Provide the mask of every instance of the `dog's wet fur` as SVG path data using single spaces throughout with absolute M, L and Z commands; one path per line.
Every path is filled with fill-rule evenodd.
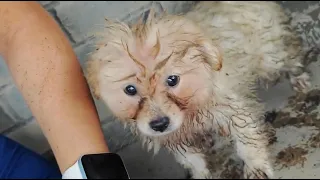
M 144 143 L 157 152 L 160 147 L 165 147 L 175 155 L 177 161 L 190 170 L 193 178 L 212 178 L 212 173 L 208 168 L 205 152 L 215 144 L 213 138 L 225 137 L 231 139 L 238 156 L 244 162 L 243 173 L 243 178 L 272 178 L 273 172 L 273 167 L 269 158 L 268 147 L 269 140 L 274 138 L 274 131 L 264 121 L 264 105 L 256 96 L 256 90 L 258 85 L 277 81 L 282 75 L 287 74 L 294 90 L 305 92 L 310 86 L 309 75 L 305 70 L 302 60 L 304 55 L 302 51 L 302 44 L 290 25 L 290 19 L 284 12 L 279 5 L 274 2 L 260 1 L 251 2 L 247 1 L 204 1 L 198 3 L 192 10 L 182 15 L 172 15 L 164 13 L 156 17 L 151 10 L 146 21 L 142 20 L 131 26 L 122 22 L 107 20 L 107 27 L 99 37 L 100 42 L 87 64 L 86 76 L 95 97 L 103 100 L 118 120 L 129 126 L 135 134 L 141 137 Z

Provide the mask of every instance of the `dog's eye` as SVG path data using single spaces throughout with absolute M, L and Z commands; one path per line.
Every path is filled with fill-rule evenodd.
M 137 92 L 136 88 L 132 85 L 129 85 L 125 87 L 124 92 L 128 95 L 133 96 L 137 94 Z
M 166 80 L 168 86 L 172 87 L 176 86 L 179 82 L 179 76 L 175 75 L 171 75 L 167 78 L 167 82 Z

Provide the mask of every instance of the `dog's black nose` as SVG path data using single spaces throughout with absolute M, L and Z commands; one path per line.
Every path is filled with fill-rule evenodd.
M 169 125 L 170 121 L 169 117 L 165 116 L 164 117 L 160 117 L 156 119 L 151 121 L 149 124 L 152 130 L 153 129 L 155 131 L 157 131 L 162 132 L 166 130 Z

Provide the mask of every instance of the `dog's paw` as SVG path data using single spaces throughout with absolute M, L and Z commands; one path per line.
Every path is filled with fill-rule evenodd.
M 190 179 L 212 179 L 212 176 L 209 170 L 207 169 L 204 170 L 200 172 L 196 172 L 192 173 L 192 178 Z
M 244 179 L 271 179 L 273 174 L 273 173 L 272 169 L 270 165 L 265 165 L 258 167 L 251 166 L 253 167 L 251 167 L 247 165 L 245 165 L 243 170 L 244 174 L 244 176 L 243 174 Z
M 301 75 L 297 76 L 292 76 L 290 77 L 290 81 L 294 90 L 298 92 L 301 92 L 306 93 L 309 89 L 311 87 L 310 78 L 309 74 L 306 72 L 302 73 Z

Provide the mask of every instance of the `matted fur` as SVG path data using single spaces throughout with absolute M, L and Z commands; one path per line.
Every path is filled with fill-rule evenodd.
M 305 90 L 311 84 L 308 82 L 309 76 L 303 69 L 302 60 L 303 55 L 300 42 L 289 25 L 289 19 L 278 5 L 273 2 L 239 2 L 227 1 L 223 2 L 199 2 L 192 11 L 180 16 L 164 14 L 160 17 L 155 17 L 152 11 L 145 24 L 141 21 L 131 27 L 121 22 L 107 21 L 107 28 L 102 34 L 100 44 L 92 54 L 87 67 L 87 78 L 95 96 L 102 99 L 108 106 L 116 117 L 125 124 L 130 126 L 133 132 L 141 137 L 149 149 L 153 147 L 156 152 L 162 145 L 172 152 L 180 163 L 191 170 L 193 178 L 211 178 L 211 173 L 208 169 L 204 153 L 207 149 L 206 145 L 212 141 L 207 137 L 229 136 L 233 139 L 238 156 L 244 161 L 244 178 L 271 178 L 273 173 L 267 147 L 271 135 L 263 121 L 264 106 L 255 95 L 258 81 L 275 81 L 284 73 L 288 74 L 294 90 Z M 170 124 L 165 132 L 155 132 L 149 126 L 149 121 L 160 116 L 169 116 Z M 166 78 L 171 75 L 180 75 L 180 83 L 173 88 L 166 85 Z M 123 89 L 130 84 L 137 88 L 138 94 L 134 96 L 128 96 Z M 199 137 L 208 141 L 200 142 Z

